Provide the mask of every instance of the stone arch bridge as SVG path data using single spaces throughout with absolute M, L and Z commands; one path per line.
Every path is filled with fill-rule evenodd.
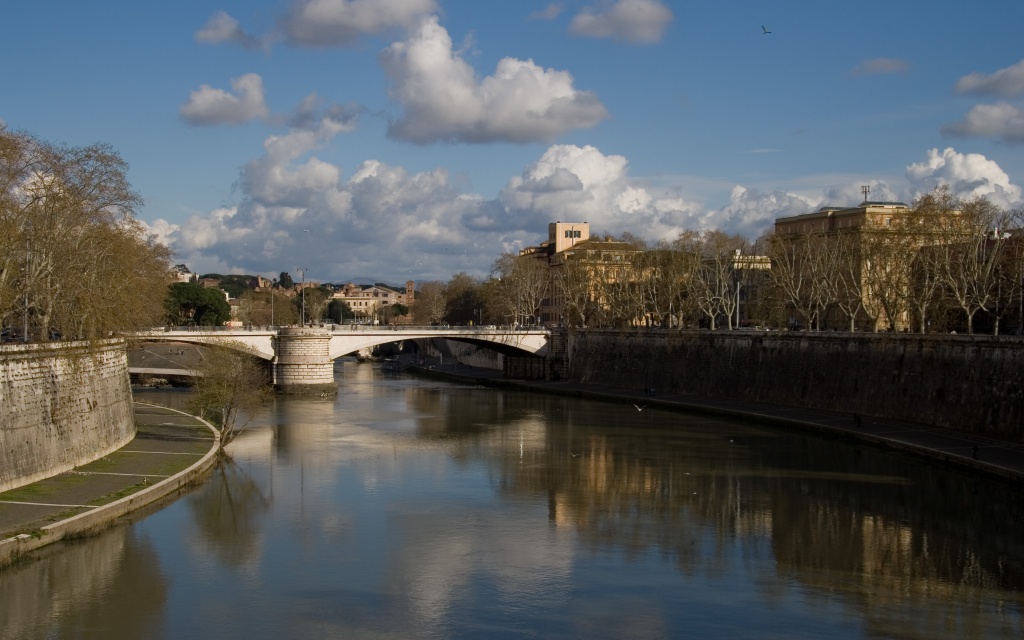
M 279 390 L 289 392 L 319 392 L 335 390 L 333 362 L 336 358 L 376 345 L 406 340 L 445 338 L 485 346 L 507 355 L 524 355 L 547 356 L 550 334 L 546 329 L 519 330 L 481 327 L 380 327 L 364 325 L 328 325 L 323 327 L 286 327 L 260 330 L 198 328 L 194 330 L 156 330 L 137 333 L 136 337 L 148 341 L 168 341 L 228 346 L 247 350 L 257 356 L 272 363 L 274 385 Z

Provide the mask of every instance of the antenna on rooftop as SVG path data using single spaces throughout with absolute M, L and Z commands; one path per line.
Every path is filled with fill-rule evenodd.
M 867 203 L 869 196 L 871 189 L 869 185 L 861 185 L 861 189 L 863 196 L 863 202 Z

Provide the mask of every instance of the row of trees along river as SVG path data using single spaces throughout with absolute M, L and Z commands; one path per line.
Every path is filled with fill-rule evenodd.
M 886 222 L 854 229 L 784 235 L 768 232 L 754 240 L 716 230 L 682 232 L 677 238 L 650 243 L 632 234 L 602 237 L 548 260 L 510 253 L 497 257 L 487 279 L 459 272 L 448 281 L 419 282 L 413 306 L 393 305 L 378 319 L 387 322 L 408 316 L 415 323 L 492 324 L 543 322 L 580 327 L 734 327 L 742 324 L 815 329 L 942 331 L 1021 327 L 1024 302 L 1024 213 L 999 209 L 984 198 L 962 199 L 943 186 L 920 198 Z M 108 146 L 66 147 L 4 128 L 0 130 L 0 317 L 7 339 L 90 338 L 167 323 L 222 324 L 231 313 L 219 292 L 200 292 L 198 286 L 177 284 L 168 289 L 171 251 L 148 236 L 136 216 L 143 202 L 127 181 L 125 162 Z M 310 321 L 344 321 L 355 316 L 343 301 L 330 300 L 331 286 L 309 287 L 303 296 L 287 295 L 291 277 L 284 271 L 269 291 L 256 291 L 254 276 L 222 276 L 221 286 L 239 300 L 236 310 L 246 324 L 294 324 L 303 316 Z

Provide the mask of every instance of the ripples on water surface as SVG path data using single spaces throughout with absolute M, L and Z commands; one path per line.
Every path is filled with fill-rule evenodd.
M 52 548 L 38 561 L 0 572 L 0 638 L 702 638 L 1022 638 L 1022 509 L 1016 489 L 871 448 L 758 426 L 612 404 L 381 376 L 372 366 L 346 363 L 338 368 L 341 386 L 337 400 L 279 398 L 230 448 L 233 458 L 198 489 L 130 526 L 118 527 L 98 537 Z M 182 403 L 182 393 L 139 393 L 164 404 Z

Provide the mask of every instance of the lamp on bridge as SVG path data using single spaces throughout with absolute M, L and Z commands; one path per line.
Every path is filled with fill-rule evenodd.
M 304 314 L 305 310 L 304 297 L 304 278 L 305 272 L 309 269 L 304 267 L 297 267 L 296 271 L 301 273 L 301 278 L 300 291 L 301 299 L 300 320 L 301 326 L 305 326 L 305 318 Z

